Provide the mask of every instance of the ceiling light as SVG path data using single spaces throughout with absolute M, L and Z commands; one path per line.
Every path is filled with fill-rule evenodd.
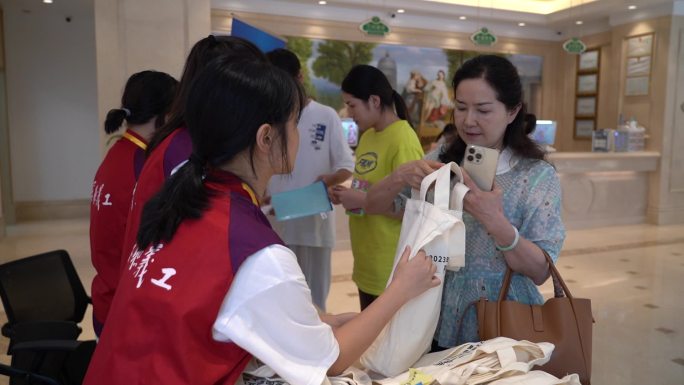
M 397 13 L 405 13 L 405 10 L 403 9 L 399 9 L 398 8 Z
M 518 22 L 518 26 L 523 27 L 526 25 L 524 22 L 520 22 L 519 24 Z
M 637 9 L 637 6 L 635 5 L 630 5 L 629 7 L 628 5 L 628 10 L 633 10 Z
M 574 23 L 577 25 L 582 25 L 583 23 L 583 21 L 579 20 L 578 20 Z
M 465 16 L 460 16 L 459 19 L 461 20 L 465 20 L 468 18 Z
M 53 2 L 53 0 L 43 0 L 43 3 L 48 4 L 52 4 Z
M 317 2 L 319 3 L 317 4 L 322 5 L 326 5 L 327 3 L 327 1 L 322 0 Z

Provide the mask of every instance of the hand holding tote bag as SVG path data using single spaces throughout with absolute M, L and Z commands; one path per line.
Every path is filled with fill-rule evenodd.
M 561 294 L 548 300 L 542 305 L 528 305 L 514 301 L 505 300 L 509 289 L 512 271 L 508 267 L 503 281 L 498 300 L 494 302 L 481 299 L 477 302 L 477 315 L 480 339 L 485 340 L 501 336 L 536 342 L 549 342 L 554 344 L 555 348 L 550 361 L 540 369 L 559 377 L 563 377 L 567 374 L 577 373 L 583 385 L 589 385 L 591 376 L 592 342 L 592 324 L 591 301 L 587 299 L 574 298 L 554 265 L 550 255 L 543 251 L 550 267 L 555 293 L 565 293 L 566 297 Z
M 411 247 L 410 260 L 421 248 L 431 257 L 437 266 L 436 275 L 442 283 L 408 302 L 398 311 L 361 358 L 361 363 L 367 368 L 386 376 L 394 376 L 405 371 L 421 357 L 430 347 L 439 317 L 444 276 L 447 265 L 451 270 L 465 265 L 465 227 L 462 221 L 462 201 L 469 189 L 462 183 L 463 179 L 460 168 L 452 161 L 423 179 L 420 191 L 412 190 L 412 198 L 407 201 L 402 223 L 400 237 L 394 261 L 394 270 L 407 245 Z M 434 182 L 434 204 L 426 201 L 427 191 Z M 457 182 L 452 191 L 450 180 L 452 170 L 456 174 Z

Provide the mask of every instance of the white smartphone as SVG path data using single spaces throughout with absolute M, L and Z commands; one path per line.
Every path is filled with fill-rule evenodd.
M 494 179 L 496 172 L 499 154 L 497 150 L 476 145 L 468 145 L 465 152 L 462 166 L 471 178 L 482 191 L 492 191 Z

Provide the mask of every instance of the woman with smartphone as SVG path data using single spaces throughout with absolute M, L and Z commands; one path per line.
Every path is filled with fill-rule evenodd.
M 466 226 L 466 266 L 456 272 L 446 271 L 440 319 L 435 336 L 435 349 L 454 346 L 479 339 L 475 309 L 467 305 L 482 297 L 496 301 L 506 269 L 509 265 L 514 272 L 508 299 L 530 304 L 541 304 L 543 299 L 537 287 L 548 278 L 549 269 L 542 249 L 556 261 L 566 236 L 561 217 L 561 190 L 558 176 L 553 166 L 544 160 L 545 153 L 528 137 L 526 130 L 522 86 L 517 70 L 507 59 L 492 55 L 482 55 L 469 60 L 456 71 L 452 84 L 455 96 L 454 122 L 459 137 L 428 154 L 423 160 L 406 163 L 389 176 L 373 186 L 367 194 L 366 210 L 370 213 L 402 213 L 411 187 L 418 188 L 422 179 L 445 163 L 453 161 L 463 166 L 468 163 L 468 157 L 480 154 L 483 164 L 499 152 L 492 180 L 477 185 L 465 166 L 464 179 L 470 190 L 464 198 L 464 222 Z

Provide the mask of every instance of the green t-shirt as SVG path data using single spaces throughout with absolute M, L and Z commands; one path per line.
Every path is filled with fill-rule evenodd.
M 384 290 L 391 273 L 402 221 L 382 215 L 366 215 L 360 209 L 349 213 L 350 235 L 354 259 L 353 280 L 361 291 L 374 295 L 380 295 Z M 421 159 L 424 154 L 416 133 L 405 120 L 400 120 L 388 126 L 380 132 L 370 129 L 363 133 L 356 151 L 356 163 L 353 177 L 352 188 L 366 191 L 374 184 L 393 172 L 400 165 L 409 161 Z

